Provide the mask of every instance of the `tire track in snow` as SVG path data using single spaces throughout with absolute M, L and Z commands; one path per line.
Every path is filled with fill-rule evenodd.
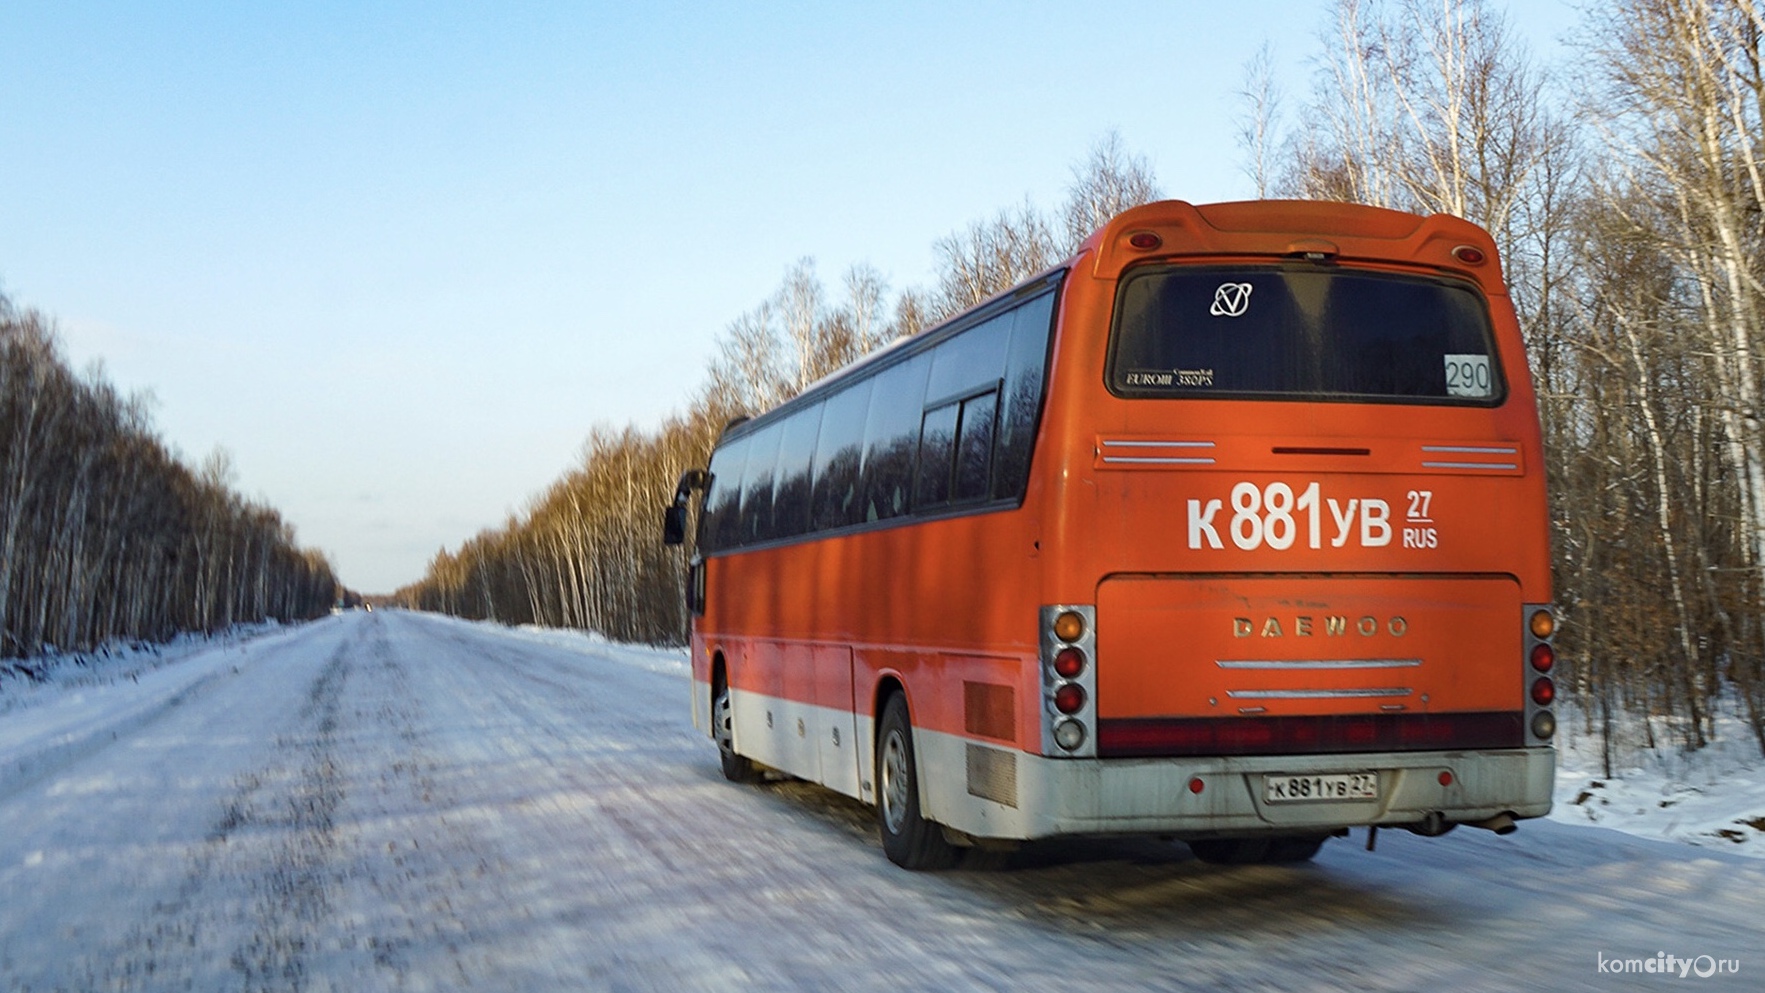
M 268 777 L 289 787 L 285 793 L 259 797 L 259 802 L 242 807 L 230 806 L 222 821 L 237 820 L 235 829 L 257 827 L 272 833 L 274 851 L 266 871 L 249 883 L 253 894 L 252 931 L 234 950 L 229 960 L 249 991 L 287 990 L 299 993 L 308 987 L 308 957 L 319 945 L 319 936 L 332 907 L 331 892 L 338 883 L 337 811 L 345 795 L 345 783 L 336 754 L 342 696 L 352 668 L 350 643 L 340 645 L 309 689 L 299 716 L 313 724 L 311 736 L 281 736 L 278 751 L 304 752 L 304 763 L 290 776 Z M 259 790 L 266 777 L 252 776 L 247 788 L 256 783 Z

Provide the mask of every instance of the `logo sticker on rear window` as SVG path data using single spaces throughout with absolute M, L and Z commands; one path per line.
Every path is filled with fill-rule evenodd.
M 1238 317 L 1247 312 L 1253 287 L 1251 283 L 1222 283 L 1216 289 L 1210 311 L 1212 316 Z

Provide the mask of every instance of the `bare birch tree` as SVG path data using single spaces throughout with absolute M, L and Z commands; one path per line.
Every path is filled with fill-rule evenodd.
M 1128 152 L 1119 131 L 1112 129 L 1094 144 L 1085 162 L 1074 166 L 1062 212 L 1066 237 L 1059 254 L 1070 255 L 1093 233 L 1124 210 L 1159 199 L 1161 194 L 1150 167 L 1144 159 Z

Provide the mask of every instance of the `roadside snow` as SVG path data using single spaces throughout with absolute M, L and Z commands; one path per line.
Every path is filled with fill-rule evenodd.
M 0 681 L 0 798 L 142 726 L 181 702 L 185 694 L 225 673 L 237 671 L 234 663 L 247 645 L 268 645 L 291 637 L 300 629 L 268 624 L 240 626 L 212 636 L 181 636 L 168 643 L 108 646 L 95 652 L 36 658 L 37 679 L 12 672 Z
M 687 647 L 663 648 L 652 646 L 612 643 L 597 633 L 525 625 L 509 628 L 483 622 L 476 622 L 521 640 L 569 651 L 579 655 L 597 657 L 615 654 L 626 664 L 661 674 L 690 675 L 690 664 Z M 455 621 L 466 625 L 474 622 Z
M 1765 858 L 1765 765 L 1756 740 L 1745 722 L 1731 714 L 1717 716 L 1714 739 L 1703 749 L 1688 753 L 1678 746 L 1676 737 L 1656 726 L 1657 749 L 1635 744 L 1644 737 L 1640 727 L 1627 727 L 1622 735 L 1628 743 L 1617 749 L 1613 776 L 1605 775 L 1598 736 L 1583 731 L 1579 714 L 1566 713 L 1563 722 L 1565 745 L 1560 754 L 1552 819 L 1571 825 L 1590 825 L 1757 858 Z
M 54 653 L 25 660 L 22 666 L 35 676 L 21 670 L 19 659 L 0 663 L 0 716 L 41 699 L 57 697 L 70 690 L 107 685 L 123 679 L 137 679 L 140 675 L 180 662 L 199 652 L 229 647 L 282 630 L 280 623 L 272 621 L 239 626 L 213 634 L 181 634 L 165 644 L 140 641 L 111 643 L 88 652 Z

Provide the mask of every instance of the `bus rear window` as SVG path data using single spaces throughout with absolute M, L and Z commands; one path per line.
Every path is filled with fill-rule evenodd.
M 1125 277 L 1119 293 L 1108 373 L 1112 393 L 1133 397 L 1259 397 L 1496 405 L 1505 392 L 1493 345 L 1488 313 L 1480 294 L 1466 283 L 1307 265 L 1286 267 L 1179 267 L 1142 269 Z

